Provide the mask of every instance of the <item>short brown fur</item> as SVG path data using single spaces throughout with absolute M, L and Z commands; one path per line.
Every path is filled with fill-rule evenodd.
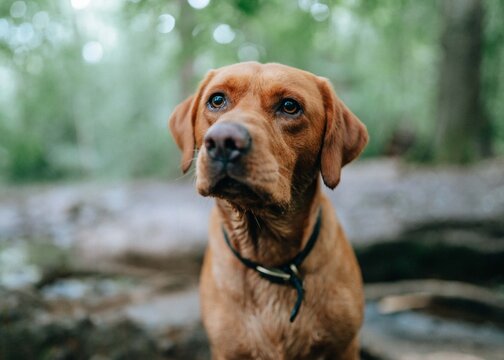
M 242 63 L 210 71 L 196 93 L 176 108 L 170 120 L 170 128 L 177 144 L 182 150 L 182 170 L 187 172 L 197 149 L 196 188 L 201 195 L 216 197 L 216 205 L 211 214 L 209 241 L 202 269 L 200 290 L 202 317 L 211 345 L 213 359 L 358 359 L 358 332 L 363 319 L 363 301 L 361 275 L 354 255 L 330 203 L 321 190 L 319 172 L 326 186 L 333 188 L 339 183 L 341 168 L 360 154 L 368 139 L 366 128 L 337 97 L 328 81 L 313 74 L 279 64 Z M 203 145 L 204 136 L 212 125 L 225 122 L 242 124 L 252 137 L 252 148 L 240 165 L 240 170 L 228 174 L 248 189 L 218 188 L 223 175 L 215 170 Z M 233 255 L 223 239 L 222 226 L 226 229 L 233 245 L 243 256 L 267 266 L 274 266 L 288 261 L 304 248 L 312 231 L 319 208 L 322 212 L 322 224 L 317 243 L 300 268 L 303 277 L 305 296 L 297 319 L 291 324 L 288 317 L 297 296 L 292 287 L 277 285 L 259 277 L 257 273 L 247 268 Z M 302 114 L 294 118 L 279 114 L 277 104 L 284 98 L 296 99 L 303 108 Z M 222 92 L 228 100 L 226 107 L 218 111 L 210 111 L 206 103 L 211 95 Z

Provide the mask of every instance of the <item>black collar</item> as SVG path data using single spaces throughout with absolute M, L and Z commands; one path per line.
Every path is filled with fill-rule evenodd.
M 260 276 L 274 283 L 290 285 L 296 289 L 298 297 L 290 315 L 290 322 L 294 321 L 299 311 L 304 295 L 303 280 L 298 269 L 301 265 L 303 261 L 309 254 L 315 244 L 319 234 L 321 226 L 321 210 L 319 210 L 313 231 L 304 249 L 295 256 L 292 260 L 277 267 L 267 267 L 257 263 L 249 259 L 242 257 L 236 249 L 232 245 L 224 226 L 222 228 L 224 238 L 228 246 L 236 257 L 247 267 L 259 273 Z

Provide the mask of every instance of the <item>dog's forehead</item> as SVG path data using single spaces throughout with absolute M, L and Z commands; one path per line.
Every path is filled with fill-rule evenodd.
M 296 89 L 307 94 L 314 94 L 318 93 L 317 77 L 311 73 L 298 69 L 284 65 L 274 63 L 264 64 L 253 62 L 247 62 L 245 63 L 239 63 L 214 70 L 213 77 L 208 85 L 210 87 L 217 86 L 221 86 L 225 87 L 231 91 L 245 91 L 251 89 L 257 89 L 268 90 L 269 88 L 286 89 Z

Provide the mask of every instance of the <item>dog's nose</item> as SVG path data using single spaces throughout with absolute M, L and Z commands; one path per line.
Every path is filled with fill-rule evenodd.
M 222 123 L 214 125 L 209 129 L 204 138 L 204 143 L 208 154 L 211 159 L 225 162 L 238 160 L 243 155 L 247 153 L 251 146 L 251 142 L 252 140 L 248 131 L 244 126 L 234 123 Z

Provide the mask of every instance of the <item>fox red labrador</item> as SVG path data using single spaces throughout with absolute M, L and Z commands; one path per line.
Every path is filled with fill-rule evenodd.
M 361 274 L 353 252 L 331 205 L 321 188 L 320 174 L 325 185 L 332 189 L 339 183 L 341 168 L 360 154 L 369 139 L 366 128 L 335 94 L 328 80 L 298 69 L 278 64 L 262 64 L 249 61 L 209 71 L 196 93 L 177 106 L 169 121 L 171 132 L 182 153 L 182 171 L 188 172 L 196 151 L 196 186 L 199 194 L 216 198 L 216 205 L 211 214 L 208 245 L 202 269 L 200 290 L 202 318 L 209 337 L 213 359 L 359 359 L 358 332 L 363 319 L 363 296 Z

